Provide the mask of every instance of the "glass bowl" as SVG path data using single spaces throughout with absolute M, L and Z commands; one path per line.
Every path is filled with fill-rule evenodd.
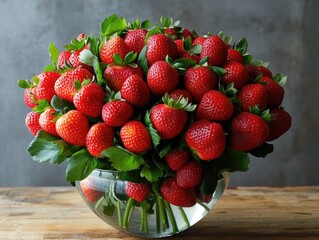
M 76 182 L 77 189 L 91 210 L 99 217 L 108 224 L 120 230 L 135 236 L 146 238 L 158 238 L 167 237 L 183 231 L 189 228 L 207 215 L 209 211 L 213 208 L 222 195 L 228 184 L 229 180 L 229 173 L 226 172 L 222 173 L 222 178 L 218 181 L 216 189 L 212 196 L 203 200 L 203 202 L 199 201 L 192 207 L 179 207 L 171 204 L 154 194 L 150 194 L 147 200 L 142 203 L 138 203 L 129 199 L 125 192 L 127 182 L 119 179 L 117 172 L 113 171 L 102 170 L 96 169 L 84 180 Z

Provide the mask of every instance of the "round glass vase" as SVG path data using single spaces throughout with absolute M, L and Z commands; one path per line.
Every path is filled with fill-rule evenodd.
M 113 171 L 95 169 L 85 180 L 76 182 L 77 189 L 91 210 L 99 217 L 108 224 L 120 230 L 135 236 L 146 238 L 159 238 L 171 236 L 187 229 L 198 222 L 207 215 L 221 197 L 227 186 L 229 181 L 229 173 L 226 172 L 222 173 L 222 177 L 218 182 L 215 191 L 211 197 L 206 198 L 204 202 L 199 201 L 192 207 L 182 207 L 174 206 L 155 194 L 151 194 L 146 201 L 139 203 L 128 197 L 125 192 L 127 182 L 119 179 L 117 172 Z

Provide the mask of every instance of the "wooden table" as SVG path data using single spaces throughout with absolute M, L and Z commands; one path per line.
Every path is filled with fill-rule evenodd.
M 319 239 L 319 187 L 289 187 L 285 188 L 247 187 L 245 188 L 228 189 L 213 211 L 207 215 L 204 219 L 192 228 L 170 239 L 227 239 Z M 45 239 L 138 239 L 120 232 L 106 224 L 91 212 L 74 188 L 66 187 L 48 187 L 44 188 L 0 188 L 0 240 L 13 239 L 28 239 L 32 240 Z

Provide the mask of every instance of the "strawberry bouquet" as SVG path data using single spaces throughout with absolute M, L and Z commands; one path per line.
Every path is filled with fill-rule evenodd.
M 236 41 L 222 33 L 201 35 L 182 27 L 171 19 L 162 16 L 159 24 L 151 26 L 149 21 L 127 23 L 125 18 L 112 15 L 102 22 L 99 36 L 81 34 L 60 52 L 52 42 L 49 46 L 49 52 L 52 62 L 38 75 L 33 76 L 30 80 L 19 80 L 18 85 L 24 89 L 24 103 L 33 110 L 25 118 L 26 126 L 35 137 L 27 149 L 34 161 L 60 164 L 66 161 L 66 180 L 71 183 L 80 182 L 82 193 L 88 202 L 98 208 L 103 205 L 103 214 L 111 216 L 117 206 L 119 227 L 128 228 L 133 207 L 142 209 L 140 232 L 149 232 L 147 217 L 156 214 L 157 233 L 172 227 L 172 234 L 179 232 L 172 206 L 177 206 L 185 223 L 190 225 L 185 210 L 199 204 L 205 210 L 212 198 L 218 182 L 222 177 L 222 172 L 248 171 L 249 155 L 264 157 L 273 151 L 273 145 L 269 143 L 284 134 L 291 127 L 291 117 L 282 107 L 286 77 L 281 73 L 273 74 L 267 67 L 268 63 L 255 59 L 247 51 L 247 42 L 245 38 Z M 103 190 L 91 190 L 86 180 L 98 169 L 116 173 L 116 178 L 125 182 L 122 197 L 113 189 L 109 195 Z

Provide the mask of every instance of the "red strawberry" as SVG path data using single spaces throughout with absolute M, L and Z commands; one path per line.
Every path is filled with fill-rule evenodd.
M 104 194 L 104 192 L 97 190 L 95 186 L 92 185 L 94 184 L 90 184 L 88 180 L 82 180 L 80 183 L 82 193 L 84 194 L 86 199 L 91 203 L 93 203 L 99 200 Z
M 52 108 L 48 108 L 42 113 L 41 114 L 39 119 L 39 123 L 42 129 L 48 133 L 52 135 L 59 136 L 56 129 L 56 123 L 54 120 L 57 116 L 53 115 L 56 113 L 54 109 Z
M 58 119 L 56 123 L 56 128 L 57 132 L 60 136 L 63 139 L 67 142 L 74 145 L 81 146 L 85 146 L 86 144 L 86 136 L 88 132 L 89 128 L 89 122 L 85 115 L 83 114 L 79 111 L 75 110 L 71 110 Z
M 226 138 L 222 126 L 218 123 L 213 123 L 206 120 L 200 120 L 193 123 L 189 128 L 186 133 L 185 139 L 189 147 L 196 152 L 200 159 L 209 161 L 217 158 L 221 156 L 225 149 L 226 143 Z
M 262 74 L 262 76 L 272 78 L 272 72 L 267 68 L 263 66 L 258 66 L 256 67 L 259 73 L 259 74 L 257 75 Z
M 183 29 L 182 31 L 182 35 L 184 39 L 188 39 L 186 38 L 190 37 L 192 41 L 195 39 L 194 35 L 193 34 L 190 30 L 186 29 Z
M 249 82 L 249 76 L 245 67 L 245 66 L 238 62 L 233 61 L 231 62 L 227 62 L 223 67 L 227 72 L 222 78 L 222 82 L 227 85 L 234 83 L 234 87 L 237 89 L 240 89 L 241 87 Z
M 182 97 L 188 100 L 188 102 L 192 102 L 194 101 L 192 96 L 189 91 L 188 91 L 184 89 L 176 89 L 174 90 L 169 93 L 169 97 L 175 100 L 176 101 L 181 97 Z
M 186 149 L 188 148 L 184 148 L 181 150 L 176 149 L 168 153 L 164 158 L 171 170 L 176 171 L 180 170 L 188 161 L 190 159 L 190 155 L 188 150 Z
M 249 112 L 242 112 L 234 118 L 231 123 L 232 131 L 230 135 L 230 143 L 233 149 L 240 151 L 248 151 L 258 147 L 263 144 L 266 140 L 269 134 L 269 127 L 266 121 L 262 117 Z
M 127 78 L 132 75 L 138 75 L 143 78 L 143 73 L 140 67 L 139 66 L 135 67 L 137 68 L 126 65 L 122 66 L 111 64 L 105 69 L 104 73 L 104 77 L 107 81 L 110 86 L 116 91 L 119 91 Z
M 204 44 L 202 43 L 207 39 L 203 36 L 198 36 L 200 37 L 195 38 L 193 42 L 192 41 L 192 45 L 196 45 L 196 44 L 200 45 Z
M 90 128 L 86 137 L 86 145 L 87 149 L 92 156 L 97 157 L 101 154 L 101 152 L 112 146 L 113 146 L 115 132 L 114 132 L 113 128 L 104 123 L 99 123 L 95 124 Z
M 160 188 L 160 192 L 161 192 L 163 198 L 170 203 L 176 206 L 185 207 L 191 207 L 195 205 L 196 203 L 196 193 L 195 188 L 182 188 L 177 185 L 176 177 L 171 177 L 164 181 Z
M 216 36 L 210 36 L 203 42 L 201 51 L 200 58 L 209 57 L 208 62 L 209 65 L 218 66 L 222 65 L 226 60 L 227 54 L 227 50 L 226 46 L 224 42 L 220 37 Z
M 268 94 L 266 89 L 262 84 L 256 83 L 252 83 L 254 84 L 248 84 L 242 87 L 238 93 L 237 92 L 237 97 L 241 102 L 241 110 L 244 111 L 249 111 L 249 107 L 252 107 L 257 104 L 260 110 L 264 110 L 267 106 L 268 100 Z
M 234 108 L 232 102 L 222 93 L 216 90 L 212 90 L 205 93 L 201 100 L 197 110 L 197 118 L 200 119 L 206 119 L 210 121 L 225 121 L 231 118 L 232 114 L 233 116 Z
M 69 64 L 69 59 L 71 55 L 71 52 L 67 51 L 63 51 L 59 54 L 57 64 L 57 68 L 60 69 L 66 68 Z
M 27 107 L 28 106 L 30 108 L 35 108 L 33 107 L 37 106 L 37 100 L 34 93 L 34 88 L 28 88 L 24 90 L 24 101 Z
M 121 37 L 117 36 L 111 38 L 106 42 L 104 44 L 100 51 L 100 56 L 103 63 L 109 64 L 114 62 L 114 54 L 119 54 L 119 55 L 123 60 L 125 57 L 131 50 L 124 41 Z
M 270 114 L 272 114 L 274 119 L 268 123 L 270 130 L 269 137 L 268 135 L 267 141 L 272 141 L 278 138 L 286 132 L 288 131 L 291 126 L 292 122 L 291 115 L 290 117 L 289 113 L 282 109 L 271 109 L 270 112 Z
M 158 95 L 161 96 L 165 94 L 167 92 L 174 90 L 177 86 L 179 82 L 179 74 L 177 70 L 173 68 L 170 64 L 164 61 L 158 61 L 153 64 L 149 69 L 148 73 L 147 74 L 147 83 L 151 91 L 154 95 Z
M 213 194 L 205 194 L 201 192 L 199 191 L 200 190 L 196 191 L 196 197 L 200 202 L 204 203 L 208 203 L 212 200 Z
M 125 42 L 132 51 L 137 53 L 139 54 L 143 48 L 144 46 L 144 41 L 148 31 L 145 29 L 141 29 L 143 28 L 139 29 L 129 30 L 124 40 Z
M 227 52 L 227 62 L 234 61 L 238 62 L 242 64 L 244 64 L 243 60 L 243 56 L 242 55 L 238 50 L 232 49 L 228 49 Z
M 28 129 L 33 136 L 35 136 L 39 130 L 40 131 L 42 129 L 39 123 L 40 114 L 39 114 L 35 112 L 31 111 L 26 116 L 25 120 L 25 124 Z
M 77 40 L 80 41 L 85 38 L 86 38 L 86 34 L 85 33 L 81 33 L 77 36 Z
M 154 64 L 155 62 L 159 61 L 163 61 L 167 55 L 172 58 L 174 59 L 177 53 L 177 47 L 175 43 L 168 37 L 163 34 L 155 34 L 157 35 L 152 35 L 147 41 L 147 46 L 146 57 L 150 66 Z
M 80 67 L 85 69 L 92 73 L 94 73 L 94 70 L 92 66 L 89 66 L 81 62 L 80 61 L 80 56 L 81 52 L 85 49 L 79 49 L 81 50 L 77 50 L 72 53 L 69 59 L 69 61 L 73 67 L 74 69 L 75 67 L 75 69 Z
M 77 80 L 81 82 L 82 82 L 87 79 L 92 79 L 93 77 L 91 73 L 85 69 L 81 68 L 77 68 L 79 69 L 72 70 L 65 73 L 59 78 L 55 81 L 54 89 L 57 95 L 62 98 L 68 101 L 73 102 L 73 97 L 76 92 L 75 85 L 75 81 Z
M 123 125 L 129 120 L 133 117 L 133 109 L 130 104 L 124 101 L 119 100 L 115 100 L 105 104 L 102 108 L 102 118 L 104 122 L 110 126 L 115 127 L 121 126 Z
M 135 121 L 130 121 L 123 125 L 120 131 L 120 137 L 122 141 L 125 148 L 131 152 L 139 154 L 149 149 L 151 145 L 151 137 L 145 126 L 141 123 L 141 122 L 133 120 Z
M 75 94 L 73 99 L 75 107 L 80 111 L 86 115 L 90 117 L 94 118 L 98 117 L 101 113 L 101 110 L 103 106 L 105 94 L 103 88 L 97 84 L 95 83 L 88 83 L 90 84 L 84 86 Z
M 127 182 L 127 185 L 125 191 L 126 191 L 126 195 L 132 198 L 138 202 L 142 202 L 147 198 L 151 191 L 151 186 L 150 184 L 138 183 L 131 182 Z
M 196 62 L 197 63 L 199 63 L 200 59 L 200 57 L 195 54 L 191 54 L 191 53 L 184 49 L 183 42 L 182 38 L 174 41 L 178 48 L 177 58 L 184 58 L 192 60 Z
M 167 140 L 172 138 L 176 136 L 182 132 L 186 123 L 188 119 L 188 115 L 187 114 L 184 110 L 180 109 L 176 109 L 169 106 L 165 104 L 158 104 L 151 109 L 150 118 L 154 128 L 156 129 L 159 135 L 162 139 Z
M 196 68 L 189 68 L 186 72 L 184 76 L 184 83 L 186 90 L 188 90 L 191 94 L 194 97 L 195 101 L 199 103 L 204 94 L 210 90 L 214 89 L 217 87 L 218 83 L 217 77 L 214 72 L 209 69 L 208 67 L 200 66 Z
M 193 162 L 188 163 L 179 170 L 177 172 L 176 177 L 177 185 L 182 188 L 189 188 L 197 186 L 202 180 L 203 174 L 203 168 L 201 164 L 195 161 L 191 161 Z
M 245 66 L 248 73 L 251 81 L 257 78 L 257 76 L 262 75 L 262 76 L 272 78 L 272 74 L 269 69 L 266 68 L 262 66 L 247 65 Z
M 165 35 L 173 39 L 179 38 L 178 37 L 178 35 L 176 31 L 172 28 L 165 28 L 164 31 Z
M 34 88 L 34 93 L 37 100 L 42 100 L 46 99 L 49 103 L 55 94 L 54 86 L 57 79 L 61 76 L 59 73 L 55 72 L 44 72 L 37 76 L 39 80 L 39 82 L 36 88 Z
M 183 50 L 185 50 L 183 44 L 183 40 L 181 39 L 176 39 L 178 40 L 174 40 L 175 45 L 176 44 L 178 51 L 179 52 Z
M 130 75 L 132 76 L 128 77 L 122 86 L 120 91 L 121 93 L 121 97 L 127 101 L 134 106 L 138 107 L 142 107 L 146 105 L 149 101 L 150 99 L 150 92 L 148 87 L 141 76 L 137 75 Z
M 265 83 L 266 84 L 265 87 L 268 93 L 269 100 L 268 101 L 268 107 L 272 108 L 276 108 L 280 106 L 282 104 L 284 96 L 284 88 L 272 79 L 268 77 L 262 77 L 259 82 L 261 83 Z

